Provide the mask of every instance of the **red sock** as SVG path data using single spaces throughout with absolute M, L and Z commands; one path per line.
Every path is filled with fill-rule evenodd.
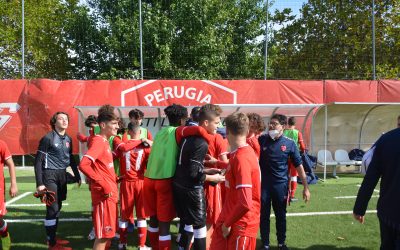
M 294 198 L 295 197 L 295 193 L 297 189 L 297 181 L 291 181 L 290 184 L 291 194 L 291 198 Z
M 148 229 L 148 233 L 150 242 L 152 249 L 157 250 L 159 249 L 159 233 L 158 228 L 154 228 L 150 227 Z
M 109 250 L 111 246 L 111 239 L 109 239 L 106 244 L 105 249 L 105 250 Z
M 167 235 L 163 236 L 159 236 L 159 250 L 170 250 L 171 248 L 171 235 Z
M 147 227 L 138 227 L 138 232 L 139 246 L 141 247 L 145 246 L 147 233 Z

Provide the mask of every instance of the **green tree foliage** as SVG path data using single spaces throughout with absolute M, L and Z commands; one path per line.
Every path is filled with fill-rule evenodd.
M 301 8 L 301 16 L 296 20 L 289 9 L 275 14 L 274 21 L 284 26 L 274 33 L 274 49 L 276 57 L 272 66 L 274 78 L 319 79 L 372 79 L 372 32 L 371 11 L 372 5 L 363 1 L 310 0 Z M 400 34 L 399 29 L 400 25 L 399 18 L 400 9 L 399 1 L 376 1 L 376 13 L 375 17 L 376 27 L 376 42 L 377 74 L 379 78 L 399 77 L 399 61 L 400 57 L 399 48 Z

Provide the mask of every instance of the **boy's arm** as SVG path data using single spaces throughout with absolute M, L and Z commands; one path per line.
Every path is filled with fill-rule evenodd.
M 88 141 L 89 137 L 90 136 L 86 136 L 78 132 L 77 135 L 77 140 L 83 143 Z
M 229 213 L 226 218 L 224 222 L 224 226 L 228 228 L 230 227 L 237 221 L 241 218 L 249 211 L 252 206 L 253 203 L 252 198 L 252 188 L 250 187 L 236 187 L 236 188 L 238 192 L 237 199 L 235 202 L 235 206 Z
M 69 151 L 70 157 L 70 165 L 74 174 L 75 179 L 79 186 L 81 185 L 81 179 L 80 174 L 78 168 L 78 164 L 77 164 L 73 155 L 73 151 L 72 138 L 69 139 L 71 139 L 70 152 Z
M 15 166 L 12 157 L 9 157 L 5 162 L 9 169 L 10 181 L 11 182 L 10 187 L 9 193 L 11 197 L 15 197 L 17 195 L 18 191 L 18 189 L 16 179 Z
M 39 145 L 35 159 L 34 168 L 35 172 L 36 186 L 38 191 L 41 191 L 45 189 L 45 187 L 43 181 L 43 171 L 42 167 L 47 155 L 48 148 L 50 141 L 49 142 L 50 139 L 46 136 L 40 140 Z
M 96 159 L 94 159 L 88 155 L 84 155 L 80 163 L 79 168 L 86 176 L 90 178 L 91 183 L 96 183 L 100 185 L 103 189 L 104 196 L 105 195 L 109 195 L 112 191 L 111 187 L 108 184 L 101 175 L 96 172 L 93 168 L 92 165 L 95 160 Z
M 175 132 L 176 137 L 176 141 L 179 146 L 180 144 L 182 139 L 186 137 L 193 136 L 200 136 L 204 138 L 207 142 L 209 145 L 212 139 L 212 136 L 208 134 L 206 130 L 203 127 L 199 126 L 179 126 L 176 130 L 176 134 Z
M 305 152 L 306 149 L 302 134 L 300 131 L 298 134 L 298 142 L 300 146 L 300 150 L 302 153 Z

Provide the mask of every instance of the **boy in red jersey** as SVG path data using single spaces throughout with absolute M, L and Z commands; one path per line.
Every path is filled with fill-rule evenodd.
M 217 222 L 212 238 L 210 250 L 236 249 L 244 249 L 251 250 L 256 248 L 256 239 L 259 227 L 260 209 L 260 171 L 258 163 L 258 159 L 253 150 L 246 142 L 246 138 L 249 128 L 249 121 L 247 116 L 243 113 L 233 113 L 225 119 L 227 130 L 227 137 L 232 151 L 229 157 L 229 166 L 226 173 L 226 179 L 225 183 L 226 191 L 226 198 L 220 215 Z
M 247 114 L 249 121 L 249 132 L 246 141 L 253 149 L 255 152 L 258 158 L 260 157 L 260 144 L 259 146 L 258 138 L 260 135 L 266 128 L 265 124 L 262 117 L 259 114 L 255 113 L 249 113 Z
M 130 123 L 128 125 L 128 133 L 131 139 L 125 143 L 121 141 L 117 144 L 114 144 L 118 149 L 120 157 L 120 177 L 121 181 L 120 190 L 121 212 L 121 217 L 119 223 L 119 227 L 120 241 L 118 249 L 123 250 L 127 249 L 127 243 L 128 223 L 133 217 L 133 210 L 135 206 L 136 212 L 138 233 L 139 245 L 139 249 L 149 249 L 145 246 L 147 231 L 147 224 L 143 201 L 143 188 L 144 174 L 151 148 L 147 145 L 145 146 L 141 138 L 141 129 L 139 125 Z
M 99 250 L 108 249 L 111 243 L 110 239 L 114 237 L 117 227 L 117 208 L 118 196 L 117 177 L 114 171 L 113 158 L 108 141 L 109 137 L 117 134 L 118 127 L 118 118 L 114 113 L 114 108 L 108 104 L 100 108 L 97 120 L 100 127 L 100 133 L 92 138 L 88 151 L 84 156 L 80 164 L 80 170 L 90 179 L 91 185 L 91 192 L 93 211 L 93 224 L 95 229 L 96 239 L 94 243 L 93 250 Z
M 7 222 L 2 218 L 7 212 L 5 204 L 5 191 L 3 188 L 5 187 L 5 183 L 3 171 L 4 164 L 8 166 L 10 176 L 11 184 L 10 188 L 9 193 L 11 197 L 15 197 L 17 195 L 18 191 L 16 180 L 15 169 L 14 163 L 10 152 L 5 142 L 0 139 L 0 229 L 1 245 L 3 250 L 9 250 L 11 246 L 11 242 L 10 237 L 8 231 Z

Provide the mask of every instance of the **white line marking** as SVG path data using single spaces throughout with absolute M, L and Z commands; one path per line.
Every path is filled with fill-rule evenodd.
M 381 190 L 374 189 L 374 193 L 375 192 L 379 193 L 380 191 Z M 361 184 L 359 184 L 355 186 L 360 187 L 361 187 Z
M 334 199 L 354 199 L 358 197 L 356 196 L 341 196 L 337 197 L 334 197 Z M 378 195 L 372 195 L 371 198 L 377 198 L 380 196 Z
M 9 207 L 33 207 L 42 206 L 46 206 L 46 204 L 42 203 L 40 204 L 15 204 L 7 205 L 7 209 Z M 66 203 L 61 204 L 64 206 L 68 206 L 70 204 Z
M 326 215 L 344 215 L 353 214 L 353 211 L 333 211 L 329 212 L 317 212 L 297 213 L 288 213 L 287 216 L 290 217 L 301 217 L 305 216 Z M 45 220 L 43 219 L 6 219 L 5 221 L 9 222 L 10 223 L 23 223 L 38 222 L 42 222 Z M 60 218 L 60 221 L 67 222 L 81 222 L 92 221 L 92 219 L 90 218 Z M 369 210 L 365 212 L 368 213 L 377 213 L 377 210 Z M 178 218 L 175 218 L 174 221 L 178 221 Z M 274 217 L 273 213 L 270 217 Z
M 17 196 L 10 200 L 6 202 L 6 206 L 7 206 L 27 196 L 33 193 L 34 192 L 27 192 L 22 194 L 18 196 Z

